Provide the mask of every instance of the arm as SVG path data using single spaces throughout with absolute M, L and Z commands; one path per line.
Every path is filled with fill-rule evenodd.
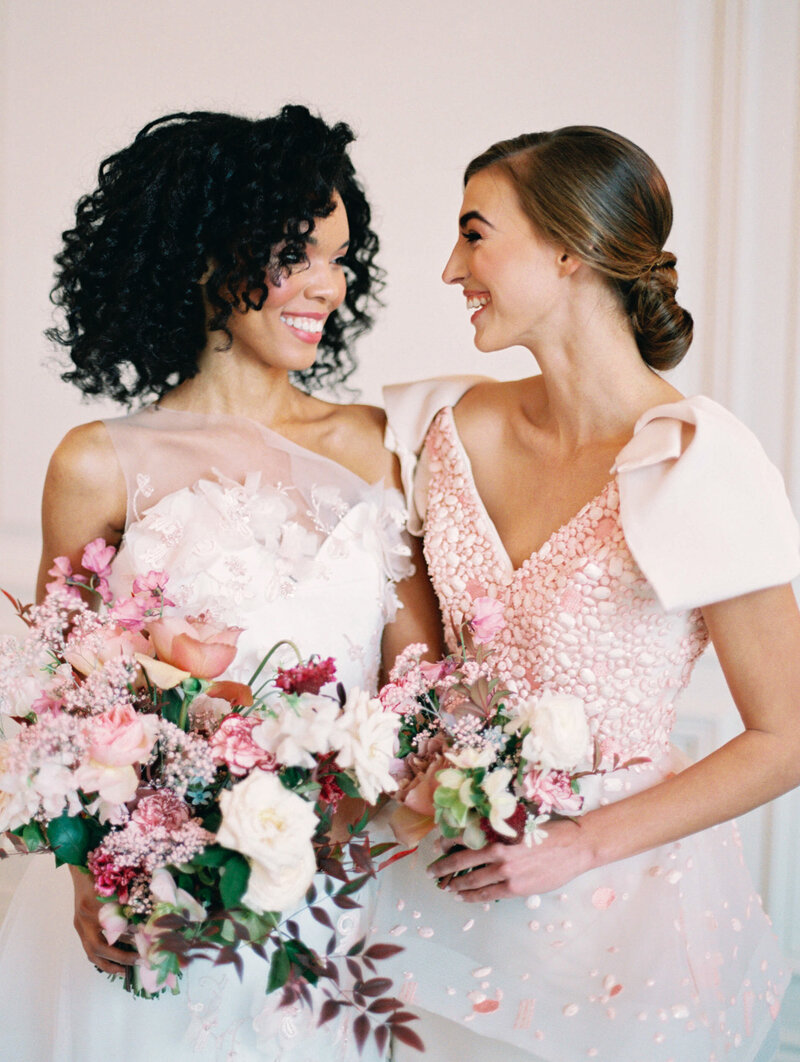
M 467 899 L 481 902 L 512 895 L 527 895 L 556 889 L 581 873 L 673 841 L 746 812 L 800 785 L 800 615 L 791 587 L 787 585 L 758 591 L 707 607 L 703 611 L 727 681 L 745 728 L 742 733 L 695 765 L 641 793 L 587 813 L 578 824 L 565 820 L 550 824 L 546 841 L 538 847 L 492 845 L 478 852 L 463 852 L 447 856 L 434 864 L 437 878 L 470 867 L 483 867 L 451 882 L 449 887 Z
M 78 571 L 83 548 L 89 541 L 101 536 L 114 545 L 119 542 L 124 527 L 126 508 L 126 487 L 108 434 L 102 423 L 96 422 L 75 429 L 68 434 L 54 453 L 47 472 L 42 504 L 43 548 L 37 585 L 37 599 L 42 600 L 49 579 L 48 572 L 56 556 L 67 556 Z M 95 893 L 91 876 L 70 866 L 74 889 L 74 924 L 88 958 L 96 966 L 108 973 L 120 974 L 135 961 L 135 954 L 108 944 L 102 932 L 98 917 L 100 903 Z
M 412 558 L 415 568 L 414 574 L 397 585 L 397 593 L 403 607 L 399 609 L 395 620 L 384 628 L 382 644 L 382 671 L 381 682 L 385 681 L 399 653 L 411 643 L 425 642 L 428 646 L 428 653 L 424 654 L 425 659 L 434 661 L 442 658 L 445 653 L 442 625 L 437 601 L 428 576 L 420 539 L 412 538 Z

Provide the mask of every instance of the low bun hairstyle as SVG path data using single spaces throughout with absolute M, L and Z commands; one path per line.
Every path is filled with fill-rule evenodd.
M 339 192 L 348 214 L 351 242 L 343 263 L 349 284 L 343 304 L 327 320 L 314 366 L 292 375 L 295 383 L 309 391 L 342 383 L 356 365 L 349 348 L 353 338 L 370 327 L 382 275 L 374 260 L 379 242 L 371 227 L 370 209 L 347 152 L 354 135 L 345 123 L 327 124 L 303 106 L 287 105 L 276 116 L 254 119 L 213 112 L 173 113 L 143 127 L 130 145 L 102 161 L 95 190 L 78 201 L 74 227 L 64 232 L 52 300 L 62 311 L 64 323 L 46 334 L 67 350 L 73 364 L 62 376 L 88 395 L 105 395 L 130 406 L 134 399 L 160 395 L 197 372 L 197 358 L 207 341 L 207 328 L 219 332 L 219 348 L 231 345 L 230 314 L 262 307 L 270 287 L 303 258 L 315 221 L 332 213 L 334 193 Z M 207 327 L 203 288 L 212 314 Z
M 618 295 L 629 318 L 642 359 L 654 369 L 666 370 L 680 363 L 692 340 L 692 316 L 675 301 L 677 286 L 676 257 L 663 249 L 672 225 L 672 202 L 664 177 L 647 153 L 627 139 L 602 127 L 569 126 L 550 132 L 527 134 L 497 143 L 468 164 L 463 183 L 482 170 L 494 166 L 506 174 L 515 186 L 521 207 L 538 231 L 607 277 Z

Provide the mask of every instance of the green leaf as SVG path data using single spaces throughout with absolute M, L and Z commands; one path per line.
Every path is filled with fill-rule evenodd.
M 283 986 L 288 979 L 291 969 L 291 961 L 289 956 L 283 947 L 279 947 L 274 953 L 271 960 L 266 992 L 268 994 Z
M 220 895 L 225 906 L 230 908 L 238 905 L 246 892 L 250 874 L 250 868 L 246 859 L 238 853 L 233 853 L 221 868 Z
M 47 839 L 55 854 L 57 867 L 66 864 L 81 866 L 85 865 L 87 853 L 92 847 L 92 834 L 85 820 L 79 817 L 71 817 L 64 814 L 58 818 L 51 821 L 46 829 Z
M 162 691 L 160 700 L 161 712 L 163 718 L 169 722 L 179 725 L 183 701 L 183 697 L 174 689 Z
M 34 852 L 47 845 L 47 839 L 41 825 L 37 822 L 31 821 L 18 831 L 13 831 L 19 835 L 24 842 L 29 852 Z
M 189 865 L 192 866 L 221 866 L 231 857 L 231 850 L 218 845 L 210 845 L 194 856 Z
M 344 772 L 339 772 L 334 775 L 335 780 L 346 795 L 358 799 L 361 795 L 355 782 Z

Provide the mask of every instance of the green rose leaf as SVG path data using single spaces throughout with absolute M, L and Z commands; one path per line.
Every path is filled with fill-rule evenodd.
M 246 859 L 238 853 L 233 853 L 221 868 L 220 894 L 225 907 L 235 907 L 240 903 L 247 889 L 250 873 L 250 867 Z
M 88 851 L 93 847 L 91 832 L 85 820 L 79 817 L 71 817 L 64 814 L 58 818 L 51 821 L 46 829 L 47 839 L 55 854 L 57 866 L 68 864 L 78 866 L 85 865 Z

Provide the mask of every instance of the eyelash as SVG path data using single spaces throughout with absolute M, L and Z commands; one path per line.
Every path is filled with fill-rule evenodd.
M 462 232 L 463 239 L 469 243 L 473 243 L 479 241 L 481 238 L 480 234 L 473 230 Z

